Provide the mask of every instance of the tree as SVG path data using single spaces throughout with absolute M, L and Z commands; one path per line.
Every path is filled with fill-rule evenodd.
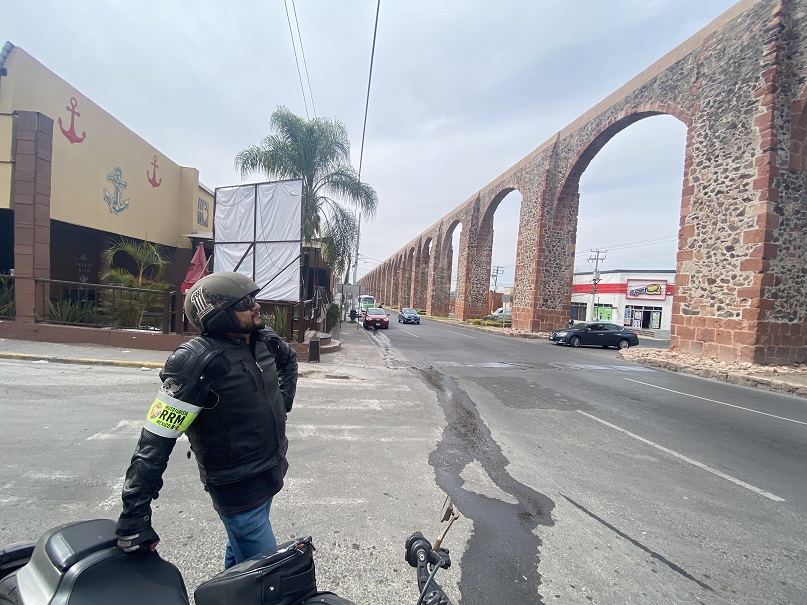
M 379 198 L 374 189 L 360 180 L 358 174 L 350 164 L 350 144 L 345 126 L 336 119 L 317 118 L 306 120 L 296 115 L 282 105 L 272 113 L 270 125 L 274 133 L 264 138 L 260 145 L 253 145 L 237 154 L 235 164 L 243 177 L 260 170 L 271 179 L 302 179 L 302 238 L 307 244 L 321 243 L 324 261 L 338 274 L 349 268 L 349 260 L 358 235 L 355 213 L 343 205 L 343 201 L 360 210 L 366 218 L 374 218 Z
M 112 285 L 119 285 L 131 288 L 159 291 L 167 290 L 172 285 L 163 281 L 166 272 L 170 264 L 165 257 L 165 251 L 160 245 L 150 242 L 121 238 L 112 244 L 102 255 L 110 268 L 102 273 L 101 279 L 108 279 Z M 143 322 L 145 313 L 162 305 L 162 295 L 145 292 L 129 292 L 126 298 L 126 305 L 114 304 L 116 314 L 120 315 L 117 319 L 138 328 Z M 117 252 L 124 252 L 134 263 L 135 271 L 133 272 L 121 267 L 112 267 Z

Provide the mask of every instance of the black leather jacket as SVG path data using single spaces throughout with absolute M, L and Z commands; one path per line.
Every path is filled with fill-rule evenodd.
M 285 419 L 292 406 L 295 394 L 298 368 L 295 351 L 270 329 L 254 333 L 250 345 L 242 338 L 201 336 L 181 345 L 168 359 L 160 374 L 163 384 L 150 410 L 125 478 L 122 492 L 123 510 L 118 522 L 118 535 L 129 535 L 151 526 L 151 501 L 158 496 L 168 459 L 178 437 L 185 431 L 195 455 L 203 484 L 215 486 L 239 481 L 256 475 L 276 465 L 284 458 L 287 445 L 285 434 Z

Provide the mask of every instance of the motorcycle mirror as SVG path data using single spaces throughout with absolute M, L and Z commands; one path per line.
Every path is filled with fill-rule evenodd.
M 453 522 L 459 518 L 459 514 L 454 510 L 453 503 L 450 496 L 447 496 L 443 506 L 442 517 L 441 522 L 447 522 L 445 526 L 435 541 L 433 547 L 434 551 L 438 551 Z
M 453 503 L 450 496 L 446 496 L 442 511 L 441 518 L 441 522 L 446 522 L 451 518 L 454 513 Z

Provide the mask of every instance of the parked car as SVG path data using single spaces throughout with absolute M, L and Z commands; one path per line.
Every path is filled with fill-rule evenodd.
M 378 308 L 367 308 L 363 317 L 363 327 L 366 329 L 372 327 L 388 329 L 389 327 L 389 316 L 384 309 Z
M 419 324 L 420 322 L 420 316 L 416 310 L 411 308 L 404 308 L 399 311 L 398 316 L 398 322 L 406 324 L 408 323 Z
M 586 345 L 600 346 L 604 348 L 613 346 L 622 349 L 639 345 L 638 335 L 633 330 L 616 324 L 599 322 L 585 322 L 575 324 L 569 327 L 561 328 L 551 332 L 549 340 L 558 344 L 563 344 L 575 347 Z
M 500 307 L 493 312 L 489 315 L 483 317 L 483 319 L 491 321 L 509 322 L 512 321 L 512 309 L 508 308 Z

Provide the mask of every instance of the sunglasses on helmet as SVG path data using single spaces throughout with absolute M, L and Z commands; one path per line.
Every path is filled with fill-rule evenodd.
M 247 295 L 234 303 L 231 307 L 235 312 L 242 312 L 251 310 L 256 304 L 257 300 L 253 295 Z

